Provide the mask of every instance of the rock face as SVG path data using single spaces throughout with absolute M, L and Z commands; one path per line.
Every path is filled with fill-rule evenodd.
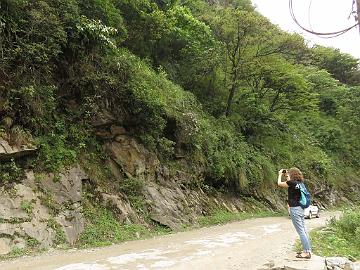
M 53 174 L 45 175 L 38 184 L 41 189 L 48 193 L 53 194 L 53 198 L 55 202 L 61 205 L 64 204 L 73 204 L 81 201 L 82 195 L 82 179 L 86 179 L 88 178 L 85 173 L 81 168 L 77 167 L 73 167 L 59 174 L 56 180 Z
M 130 203 L 126 200 L 128 199 L 122 197 L 118 195 L 114 195 L 103 193 L 101 195 L 102 202 L 105 207 L 110 207 L 116 215 L 120 223 L 139 223 L 141 222 L 137 215 L 131 207 Z
M 65 234 L 66 239 L 69 244 L 72 245 L 75 243 L 79 236 L 83 231 L 85 226 L 85 221 L 82 213 L 82 209 L 80 206 L 71 210 L 62 211 L 55 219 L 62 227 Z
M 82 179 L 86 179 L 87 177 L 83 170 L 77 166 L 64 171 L 60 174 L 58 179 L 51 174 L 38 176 L 38 180 L 32 171 L 26 171 L 26 177 L 21 184 L 14 185 L 10 190 L 3 187 L 0 191 L 0 254 L 6 254 L 10 252 L 15 248 L 25 248 L 29 245 L 37 245 L 42 248 L 48 248 L 54 245 L 54 241 L 56 237 L 56 232 L 50 226 L 53 221 L 57 222 L 61 227 L 68 243 L 73 244 L 84 229 L 84 220 L 80 203 L 82 199 Z M 55 213 L 51 214 L 49 209 L 44 204 L 44 199 L 52 200 L 53 206 L 59 210 Z
M 37 148 L 34 146 L 30 144 L 25 144 L 20 146 L 20 147 L 15 145 L 11 145 L 5 140 L 0 137 L 0 160 L 9 160 L 13 158 L 17 158 L 32 154 L 36 152 Z
M 10 253 L 12 249 L 11 246 L 11 240 L 7 238 L 0 238 L 0 255 L 4 255 Z
M 189 192 L 187 194 L 178 188 L 172 189 L 160 186 L 154 183 L 145 187 L 145 196 L 150 205 L 150 215 L 153 220 L 161 224 L 169 227 L 174 230 L 179 229 L 182 224 L 189 224 L 195 221 L 197 216 L 201 215 L 201 203 L 197 196 L 195 192 Z
M 195 183 L 199 176 L 195 174 L 178 170 L 172 170 L 161 164 L 156 155 L 152 154 L 142 145 L 133 138 L 126 135 L 119 135 L 115 136 L 115 141 L 109 141 L 104 144 L 104 148 L 110 157 L 108 163 L 113 174 L 119 182 L 124 181 L 124 178 L 135 178 L 143 182 L 143 187 L 142 195 L 146 199 L 148 213 L 151 219 L 174 230 L 180 229 L 185 224 L 191 224 L 195 222 L 199 216 L 209 212 L 213 208 L 226 210 L 232 212 L 238 212 L 251 208 L 251 203 L 247 203 L 247 199 L 241 199 L 233 197 L 225 198 L 220 195 L 209 196 L 200 189 L 196 190 L 191 190 L 185 186 Z M 103 195 L 103 201 L 111 202 L 117 209 L 120 214 L 120 220 L 125 221 L 130 219 L 135 216 L 130 210 L 130 206 L 125 206 L 123 198 L 119 203 L 118 195 Z M 122 128 L 112 129 L 121 132 Z M 277 201 L 273 198 L 274 203 Z
M 51 174 L 47 175 L 38 183 L 38 187 L 46 194 L 51 194 L 51 198 L 59 210 L 60 210 L 55 219 L 62 227 L 65 234 L 66 239 L 70 244 L 74 244 L 80 234 L 84 229 L 84 224 L 85 224 L 80 203 L 82 199 L 82 180 L 88 178 L 84 171 L 79 167 L 73 167 L 59 174 L 57 179 Z
M 47 227 L 47 221 L 49 217 L 47 208 L 42 205 L 39 198 L 40 194 L 35 192 L 29 187 L 22 184 L 16 184 L 9 192 L 3 188 L 0 192 L 0 232 L 2 236 L 0 243 L 0 254 L 6 254 L 11 252 L 13 248 L 25 248 L 27 244 L 25 239 L 33 239 L 37 241 L 40 247 L 48 248 L 52 245 L 55 235 L 52 229 Z
M 108 113 L 104 113 L 100 119 L 94 119 L 93 126 L 97 129 L 95 133 L 103 143 L 103 148 L 108 157 L 105 163 L 110 171 L 109 179 L 100 179 L 112 188 L 104 189 L 97 186 L 100 181 L 95 173 L 92 180 L 79 166 L 64 169 L 59 175 L 47 174 L 41 174 L 35 175 L 31 170 L 25 172 L 26 178 L 19 184 L 14 185 L 11 189 L 0 188 L 0 254 L 7 254 L 15 248 L 24 248 L 35 243 L 44 248 L 54 247 L 60 229 L 69 245 L 74 244 L 84 230 L 86 222 L 83 213 L 83 183 L 89 183 L 93 189 L 93 204 L 98 203 L 112 211 L 120 223 L 145 223 L 132 206 L 130 198 L 131 194 L 122 194 L 116 187 L 136 179 L 141 185 L 137 195 L 144 199 L 145 208 L 140 210 L 155 222 L 175 230 L 179 229 L 184 225 L 196 223 L 198 217 L 216 210 L 232 212 L 240 212 L 261 207 L 269 209 L 285 209 L 284 200 L 274 193 L 267 196 L 254 192 L 252 196 L 226 195 L 214 192 L 210 194 L 205 193 L 201 188 L 190 188 L 200 181 L 204 170 L 199 166 L 187 163 L 182 159 L 175 168 L 162 164 L 158 158 L 134 138 L 129 136 L 125 128 L 115 123 L 115 119 Z M 37 149 L 16 149 L 0 138 L 0 160 L 23 156 Z M 329 203 L 334 203 L 339 198 L 338 194 L 333 197 L 329 197 Z M 292 269 L 290 268 L 275 268 L 279 269 Z
M 124 173 L 142 180 L 150 180 L 155 178 L 155 171 L 160 164 L 160 163 L 156 156 L 148 151 L 144 146 L 140 144 L 134 139 L 126 135 L 117 135 L 115 139 L 117 140 L 105 143 L 104 148 L 109 155 L 112 161 L 116 163 L 122 169 Z

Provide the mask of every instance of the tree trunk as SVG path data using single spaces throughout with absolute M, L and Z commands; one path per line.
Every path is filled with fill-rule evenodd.
M 232 100 L 233 100 L 236 88 L 236 84 L 237 83 L 233 82 L 232 87 L 231 87 L 227 102 L 226 113 L 226 117 L 228 117 L 230 115 L 231 111 Z

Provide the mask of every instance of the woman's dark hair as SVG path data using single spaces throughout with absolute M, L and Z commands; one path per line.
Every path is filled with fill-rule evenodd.
M 288 172 L 290 177 L 290 180 L 300 181 L 303 182 L 304 180 L 303 174 L 302 173 L 298 168 L 294 167 L 292 168 L 290 168 Z

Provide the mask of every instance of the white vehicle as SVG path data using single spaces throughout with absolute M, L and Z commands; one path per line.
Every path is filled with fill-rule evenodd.
M 318 207 L 314 205 L 310 205 L 308 208 L 304 209 L 304 217 L 310 219 L 314 217 L 320 218 L 319 213 L 319 209 Z
M 319 212 L 319 208 L 318 207 L 314 205 L 310 205 L 308 208 L 304 209 L 304 217 L 310 219 L 314 217 L 319 218 L 320 216 Z M 288 205 L 288 214 L 290 217 L 290 209 Z

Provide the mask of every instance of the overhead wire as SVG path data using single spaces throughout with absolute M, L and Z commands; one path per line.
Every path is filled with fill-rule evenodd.
M 290 14 L 293 20 L 299 27 L 305 31 L 323 38 L 333 38 L 341 35 L 344 34 L 359 25 L 359 23 L 357 23 L 351 26 L 341 30 L 332 32 L 317 32 L 312 30 L 312 29 L 308 29 L 300 24 L 295 15 L 293 5 L 293 0 L 289 0 L 289 8 Z M 311 3 L 310 3 L 309 8 L 310 10 L 311 4 Z M 312 28 L 311 25 L 309 26 Z
M 311 18 L 310 14 L 311 12 L 312 0 L 310 0 L 308 10 L 308 23 L 311 30 L 312 32 L 313 30 L 311 23 Z

